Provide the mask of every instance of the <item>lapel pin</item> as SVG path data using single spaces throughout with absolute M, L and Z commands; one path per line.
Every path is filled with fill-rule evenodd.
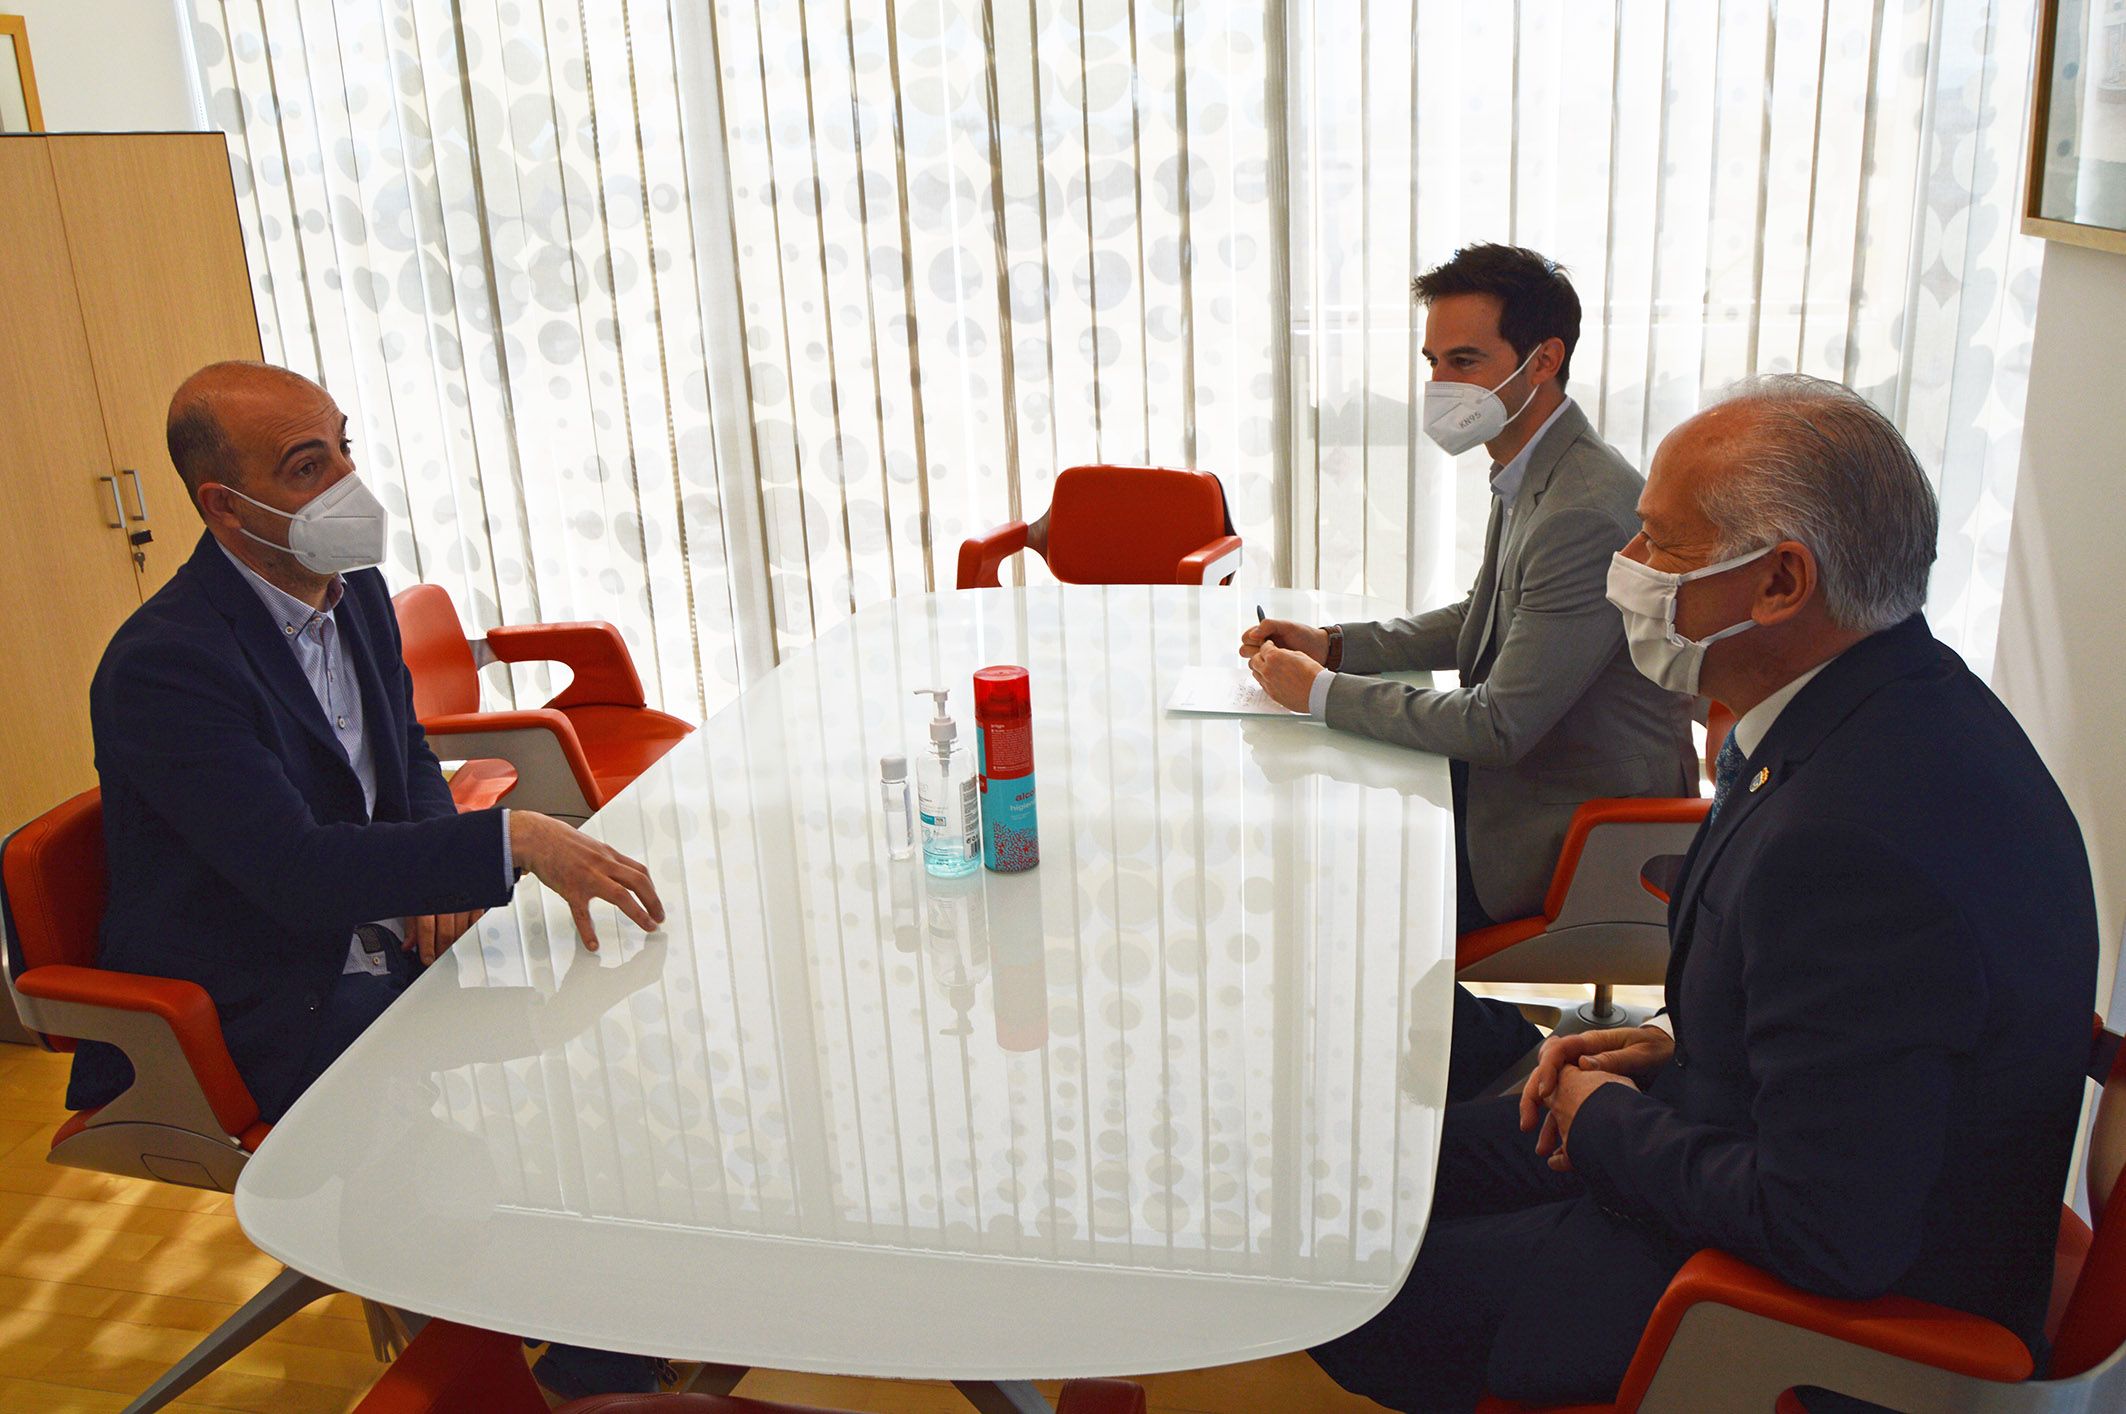
M 1768 782 L 1769 775 L 1769 767 L 1763 767 L 1752 780 L 1749 787 L 1749 792 L 1754 793 Z

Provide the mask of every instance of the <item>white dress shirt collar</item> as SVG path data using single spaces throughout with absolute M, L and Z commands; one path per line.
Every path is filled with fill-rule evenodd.
M 1834 655 L 1795 678 L 1742 715 L 1737 721 L 1733 730 L 1737 747 L 1745 758 L 1752 756 L 1786 706 L 1817 676 L 1840 655 Z
M 1515 456 L 1503 466 L 1493 463 L 1490 479 L 1491 490 L 1504 504 L 1511 507 L 1525 478 L 1534 451 L 1572 401 L 1570 397 L 1566 397 L 1538 428 L 1535 433 Z

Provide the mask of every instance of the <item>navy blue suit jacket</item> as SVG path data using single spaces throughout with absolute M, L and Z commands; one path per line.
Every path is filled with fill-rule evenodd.
M 109 866 L 109 892 L 98 956 L 106 969 L 194 980 L 214 999 L 231 1056 L 268 1120 L 287 1109 L 315 1039 L 320 1006 L 346 962 L 351 932 L 365 921 L 491 907 L 507 900 L 502 811 L 459 814 L 416 717 L 388 590 L 375 569 L 348 574 L 334 621 L 359 686 L 377 781 L 373 819 L 360 783 L 282 633 L 253 589 L 210 536 L 203 535 L 189 562 L 121 626 L 106 650 L 91 687 L 91 712 Z M 89 1042 L 77 1051 L 66 1103 L 77 1110 L 109 1102 L 130 1082 L 130 1065 L 116 1048 Z
M 2024 1337 L 2039 1358 L 2059 1212 L 2081 1101 L 2099 942 L 2091 879 L 2080 829 L 2044 764 L 2000 701 L 1915 617 L 1848 649 L 1791 701 L 1759 746 L 1717 820 L 1697 836 L 1672 904 L 1667 998 L 1677 1037 L 1674 1057 L 1644 1093 L 1610 1084 L 1588 1096 L 1569 1135 L 1571 1164 L 1599 1206 L 1683 1250 L 1717 1246 L 1809 1291 L 1856 1299 L 1894 1291 L 1992 1317 Z

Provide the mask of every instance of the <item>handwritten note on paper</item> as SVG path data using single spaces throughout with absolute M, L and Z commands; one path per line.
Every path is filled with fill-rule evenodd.
M 1184 669 L 1166 705 L 1168 712 L 1221 715 L 1296 717 L 1306 720 L 1305 714 L 1290 712 L 1269 697 L 1246 667 L 1227 668 L 1198 666 Z

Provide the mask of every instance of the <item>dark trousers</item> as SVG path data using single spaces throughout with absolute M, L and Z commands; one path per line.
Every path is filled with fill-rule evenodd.
M 1477 1097 L 1543 1039 L 1540 1031 L 1509 1003 L 1478 997 L 1455 984 L 1447 1098 L 1452 1103 Z M 1457 933 L 1466 934 L 1494 924 L 1477 897 L 1468 859 L 1466 820 L 1467 763 L 1453 760 L 1450 764 L 1454 818 L 1457 873 Z
M 1447 1112 L 1433 1209 L 1424 1242 L 1402 1289 L 1366 1326 L 1312 1351 L 1317 1361 L 1342 1387 L 1403 1411 L 1471 1410 L 1485 1392 L 1534 1403 L 1594 1402 L 1612 1399 L 1655 1303 L 1690 1251 L 1644 1227 L 1605 1214 L 1571 1175 L 1555 1173 L 1534 1152 L 1535 1133 L 1520 1132 L 1515 1098 L 1499 1097 L 1451 1107 Z
M 337 978 L 320 1006 L 320 1030 L 296 1083 L 273 1113 L 261 1113 L 266 1122 L 277 1122 L 298 1095 L 306 1091 L 403 992 L 412 980 L 413 964 L 406 954 L 395 946 L 387 951 L 387 974 L 344 973 Z

